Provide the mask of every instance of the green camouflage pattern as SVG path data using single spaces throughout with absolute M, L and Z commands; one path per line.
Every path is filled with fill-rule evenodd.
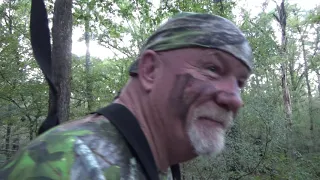
M 186 12 L 180 13 L 171 18 L 157 29 L 147 40 L 140 50 L 140 54 L 144 51 L 148 49 L 156 51 L 162 51 L 193 47 L 212 48 L 221 50 L 231 54 L 240 60 L 252 71 L 253 65 L 253 59 L 252 50 L 246 38 L 239 28 L 229 20 L 216 15 Z M 138 74 L 138 58 L 131 66 L 129 70 L 131 74 Z
M 144 180 L 146 178 L 141 169 L 140 165 L 132 155 L 125 141 L 116 129 L 105 117 L 97 115 L 91 115 L 83 119 L 64 124 L 52 129 L 40 136 L 18 152 L 12 160 L 11 160 L 0 169 L 0 179 L 3 180 L 85 180 L 91 179 L 98 180 Z M 159 173 L 160 180 L 171 180 L 172 176 L 169 168 L 167 174 Z

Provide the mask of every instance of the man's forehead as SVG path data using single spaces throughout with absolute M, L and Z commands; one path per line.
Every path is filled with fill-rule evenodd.
M 191 47 L 189 48 L 185 48 L 172 50 L 164 51 L 159 51 L 158 54 L 163 55 L 170 57 L 180 57 L 180 58 L 185 60 L 189 59 L 193 59 L 196 61 L 203 60 L 204 58 L 208 59 L 213 58 L 222 58 L 220 59 L 228 58 L 232 58 L 238 61 L 241 61 L 236 57 L 234 56 L 230 53 L 217 49 L 207 48 L 195 47 Z
M 202 48 L 194 47 L 196 48 L 187 48 L 172 50 L 161 52 L 158 53 L 162 56 L 163 56 L 166 61 L 171 62 L 177 66 L 183 66 L 183 63 L 192 64 L 196 65 L 197 64 L 204 64 L 212 62 L 214 62 L 218 63 L 222 65 L 233 66 L 242 71 L 238 71 L 241 72 L 243 78 L 247 79 L 250 75 L 250 71 L 246 65 L 240 60 L 236 57 L 229 53 L 218 49 Z

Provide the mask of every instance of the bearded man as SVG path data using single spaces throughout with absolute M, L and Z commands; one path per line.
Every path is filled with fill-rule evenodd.
M 224 149 L 226 131 L 230 128 L 238 111 L 243 105 L 240 93 L 252 70 L 252 52 L 248 42 L 241 31 L 229 20 L 215 15 L 194 13 L 180 13 L 170 19 L 156 30 L 147 40 L 141 49 L 139 55 L 130 68 L 130 79 L 112 104 L 121 105 L 122 111 L 110 111 L 109 116 L 113 118 L 115 114 L 127 114 L 133 121 L 137 121 L 142 131 L 152 155 L 147 158 L 154 159 L 158 177 L 147 176 L 148 167 L 143 164 L 144 160 L 137 160 L 140 154 L 126 139 L 131 139 L 130 135 L 123 136 L 123 132 L 138 128 L 132 126 L 123 131 L 119 131 L 114 124 L 119 121 L 128 122 L 126 118 L 119 118 L 111 123 L 109 119 L 101 113 L 93 113 L 84 118 L 58 126 L 40 136 L 19 152 L 12 161 L 4 166 L 0 172 L 0 178 L 5 179 L 78 179 L 134 179 L 138 180 L 149 179 L 179 179 L 179 176 L 172 175 L 173 166 L 192 159 L 200 155 L 214 155 L 219 153 Z M 130 142 L 136 141 L 133 136 Z

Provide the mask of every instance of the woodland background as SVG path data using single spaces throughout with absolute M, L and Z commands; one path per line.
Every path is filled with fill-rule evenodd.
M 55 64 L 53 68 L 55 82 L 59 87 L 59 116 L 63 121 L 74 120 L 108 104 L 122 87 L 128 78 L 128 66 L 136 57 L 140 46 L 156 27 L 171 15 L 181 11 L 205 12 L 220 15 L 234 21 L 243 31 L 252 45 L 255 59 L 255 70 L 242 94 L 245 104 L 237 119 L 236 124 L 228 134 L 227 147 L 224 153 L 214 158 L 199 158 L 182 165 L 183 179 L 320 179 L 320 43 L 320 6 L 307 10 L 287 1 L 268 1 L 262 2 L 255 15 L 245 7 L 241 7 L 239 1 L 225 0 L 199 0 L 162 1 L 158 7 L 154 7 L 152 3 L 145 0 L 110 0 L 106 1 L 96 0 L 45 0 L 52 29 L 52 57 Z M 32 53 L 29 34 L 30 0 L 2 0 L 0 4 L 0 165 L 13 156 L 15 152 L 36 137 L 37 130 L 47 114 L 49 105 L 49 89 Z M 87 49 L 85 56 L 78 56 L 71 51 L 73 30 L 80 29 L 81 37 L 78 42 L 86 45 Z M 108 53 L 107 58 L 91 56 L 89 49 L 92 41 L 107 49 L 100 54 Z

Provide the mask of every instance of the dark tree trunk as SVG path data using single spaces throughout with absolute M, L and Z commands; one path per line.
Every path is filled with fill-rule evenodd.
M 19 141 L 19 137 L 17 137 L 13 139 L 12 146 L 12 152 L 14 153 L 18 151 L 20 146 Z
M 69 118 L 70 89 L 71 73 L 71 68 L 72 52 L 71 54 L 72 46 L 72 0 L 56 0 L 54 6 L 53 24 L 52 31 L 52 72 L 54 84 L 56 85 L 58 92 L 58 98 L 56 103 L 52 98 L 52 93 L 50 96 L 49 107 L 53 107 L 56 106 L 58 111 L 58 116 L 61 123 L 67 121 Z
M 10 145 L 11 128 L 11 123 L 10 122 L 7 126 L 6 131 L 5 146 L 6 156 L 6 160 L 9 160 L 11 156 Z

